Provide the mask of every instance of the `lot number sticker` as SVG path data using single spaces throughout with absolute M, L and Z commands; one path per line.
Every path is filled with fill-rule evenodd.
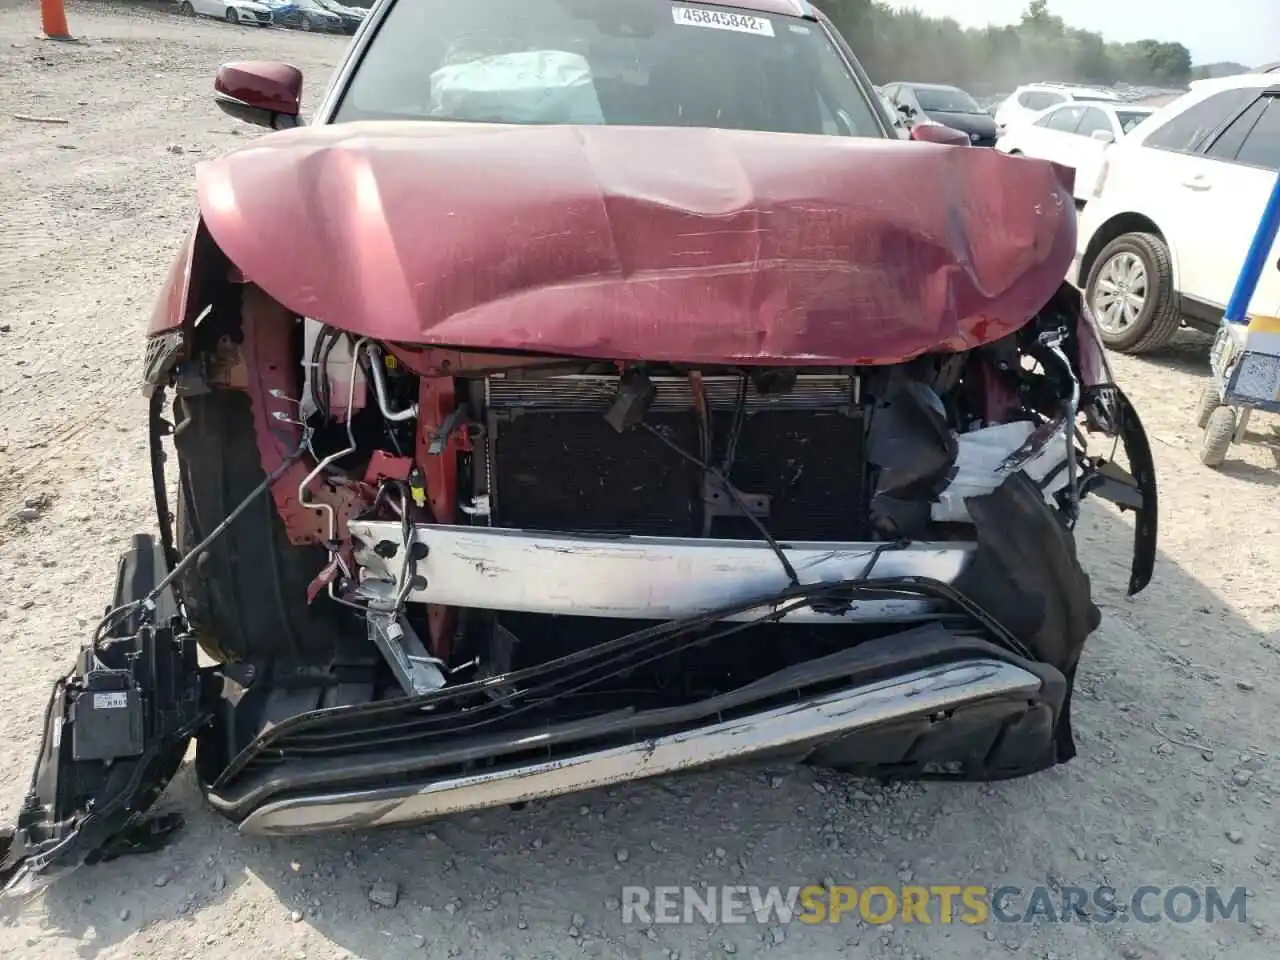
M 672 6 L 673 18 L 675 24 L 733 31 L 768 37 L 775 36 L 772 22 L 768 18 L 743 14 L 676 6 Z

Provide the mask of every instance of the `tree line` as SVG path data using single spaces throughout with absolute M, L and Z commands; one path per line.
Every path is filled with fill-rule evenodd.
M 841 30 L 876 84 L 902 80 L 956 84 L 978 95 L 1007 91 L 1020 83 L 1046 80 L 1111 85 L 1118 83 L 1183 89 L 1192 78 L 1191 54 L 1183 44 L 1146 40 L 1124 44 L 1108 42 L 1100 34 L 1067 26 L 1062 18 L 1049 13 L 1048 0 L 1031 0 L 1018 24 L 977 29 L 963 28 L 955 20 L 930 18 L 914 9 L 893 9 L 878 0 L 813 0 Z

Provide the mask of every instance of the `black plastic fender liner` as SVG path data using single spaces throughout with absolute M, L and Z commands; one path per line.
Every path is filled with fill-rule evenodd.
M 1089 577 L 1079 564 L 1074 537 L 1047 503 L 1041 491 L 1023 471 L 1017 471 L 992 493 L 965 500 L 976 527 L 978 546 L 972 562 L 955 582 L 955 587 L 994 615 L 1030 649 L 1034 657 L 1057 668 L 1071 685 L 1085 640 L 1101 623 L 1101 613 L 1092 600 Z M 1058 762 L 1072 759 L 1076 753 L 1070 726 L 1070 688 L 1058 724 Z
M 1158 489 L 1154 460 L 1149 440 L 1136 408 L 1120 388 L 1112 386 L 1108 388 L 1114 400 L 1119 435 L 1129 461 L 1130 473 L 1136 482 L 1142 503 L 1135 511 L 1134 547 L 1128 595 L 1133 596 L 1145 589 L 1153 578 L 1158 546 Z

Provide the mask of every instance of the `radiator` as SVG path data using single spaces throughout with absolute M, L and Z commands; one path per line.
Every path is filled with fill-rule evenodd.
M 612 401 L 618 378 L 606 376 L 512 378 L 496 375 L 486 381 L 488 478 L 493 524 L 528 529 L 664 536 L 708 536 L 731 539 L 760 539 L 756 525 L 709 485 L 702 469 L 648 431 L 638 427 L 619 434 L 603 418 Z M 788 392 L 762 394 L 750 386 L 743 397 L 738 377 L 706 377 L 701 385 L 710 413 L 713 464 L 722 463 L 741 397 L 746 412 L 728 478 L 772 535 L 781 540 L 861 540 L 867 535 L 864 423 L 852 375 L 800 375 Z M 686 377 L 653 378 L 657 393 L 645 420 L 673 444 L 701 458 L 702 444 L 692 385 Z

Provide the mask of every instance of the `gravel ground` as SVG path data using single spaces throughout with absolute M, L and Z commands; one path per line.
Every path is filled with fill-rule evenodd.
M 1206 369 L 1204 338 L 1188 338 L 1160 357 L 1116 362 L 1152 433 L 1164 496 L 1162 552 L 1154 585 L 1135 601 L 1124 598 L 1131 526 L 1107 509 L 1090 510 L 1080 536 L 1106 620 L 1083 658 L 1076 715 L 1081 758 L 1038 777 L 997 785 L 881 787 L 796 769 L 759 767 L 675 778 L 445 821 L 424 829 L 290 841 L 246 839 L 201 805 L 192 774 L 182 773 L 162 802 L 187 814 L 188 827 L 167 851 L 83 870 L 30 900 L 0 903 L 0 954 L 6 957 L 369 957 L 707 957 L 764 955 L 819 957 L 1260 958 L 1277 955 L 1277 772 L 1280 655 L 1278 445 L 1263 417 L 1220 474 L 1199 467 L 1191 408 Z M 192 166 L 254 134 L 217 111 L 209 97 L 212 72 L 224 59 L 285 58 L 305 68 L 312 102 L 343 51 L 343 40 L 72 5 L 70 24 L 87 42 L 67 46 L 38 40 L 34 7 L 0 0 L 0 602 L 0 813 L 15 811 L 30 772 L 48 681 L 68 664 L 109 596 L 117 552 L 132 531 L 150 529 L 143 404 L 137 393 L 142 328 L 161 276 L 192 213 Z M 943 925 L 624 926 L 615 902 L 624 884 L 814 884 L 825 879 L 862 884 L 1110 885 L 1125 893 L 1141 885 L 1247 886 L 1249 922 Z M 18 121 L 14 113 L 65 118 L 65 124 Z

